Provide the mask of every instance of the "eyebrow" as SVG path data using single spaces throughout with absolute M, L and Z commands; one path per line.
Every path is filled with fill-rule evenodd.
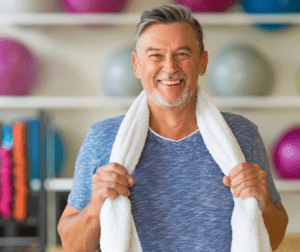
M 176 51 L 181 50 L 186 50 L 190 52 L 192 52 L 192 49 L 187 45 L 179 47 L 176 49 Z
M 186 46 L 183 46 L 176 48 L 176 51 L 181 50 L 186 50 L 190 52 L 192 52 L 192 50 L 188 45 L 184 45 Z M 148 47 L 146 50 L 146 54 L 147 53 L 151 51 L 161 51 L 162 49 L 152 47 Z
M 161 49 L 150 47 L 149 46 L 146 50 L 146 52 L 153 51 L 161 51 Z

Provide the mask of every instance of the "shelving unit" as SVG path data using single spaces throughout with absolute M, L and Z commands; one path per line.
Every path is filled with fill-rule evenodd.
M 121 26 L 136 26 L 139 21 L 141 13 L 129 13 L 83 14 L 49 13 L 4 14 L 0 13 L 1 28 L 5 27 L 5 31 L 9 31 L 10 27 L 16 26 L 21 29 L 29 27 L 34 28 L 47 27 L 64 29 L 66 27 L 81 27 L 87 25 L 95 25 L 100 27 L 103 25 L 108 25 L 112 27 Z M 93 109 L 97 108 L 102 109 L 128 109 L 135 99 L 134 97 L 122 98 L 111 98 L 104 96 L 48 96 L 40 95 L 30 96 L 21 97 L 0 97 L 0 109 L 28 109 L 48 111 L 49 110 L 58 110 Z M 249 26 L 258 23 L 291 23 L 294 25 L 300 25 L 300 15 L 256 15 L 240 13 L 220 13 L 216 14 L 194 14 L 203 27 L 216 27 Z M 232 97 L 224 98 L 212 97 L 219 108 L 256 110 L 259 109 L 277 109 L 275 110 L 300 109 L 300 96 L 264 96 L 260 97 Z M 36 192 L 43 188 L 44 193 L 63 192 L 70 192 L 72 185 L 74 179 L 48 179 L 43 183 L 39 183 L 31 184 L 32 191 Z M 300 192 L 300 180 L 281 180 L 275 179 L 275 184 L 279 192 Z M 5 238 L 0 238 L 0 244 L 11 244 L 12 240 L 19 244 L 23 244 L 37 241 L 23 238 L 17 239 L 7 237 Z M 41 236 L 45 237 L 47 235 L 44 230 Z M 44 209 L 43 213 L 45 218 L 46 211 Z M 51 216 L 55 216 L 52 211 Z M 45 201 L 40 204 L 46 204 Z

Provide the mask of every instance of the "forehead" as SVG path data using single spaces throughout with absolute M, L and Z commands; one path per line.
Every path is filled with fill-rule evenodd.
M 140 39 L 139 48 L 140 50 L 145 51 L 149 46 L 160 49 L 171 48 L 176 48 L 182 46 L 188 45 L 192 48 L 198 47 L 196 38 L 195 33 L 192 26 L 185 22 L 176 22 L 169 24 L 156 24 L 152 25 L 145 30 L 142 35 Z

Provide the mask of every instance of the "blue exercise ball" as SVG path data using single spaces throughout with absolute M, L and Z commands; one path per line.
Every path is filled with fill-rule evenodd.
M 143 89 L 140 79 L 137 79 L 134 74 L 133 65 L 131 59 L 131 55 L 134 50 L 134 47 L 125 47 L 127 48 L 122 48 L 115 52 L 108 60 L 104 68 L 102 76 L 102 84 L 107 95 L 113 97 L 121 97 L 138 96 Z
M 237 44 L 226 47 L 222 50 L 213 58 L 211 66 L 208 67 L 208 86 L 212 94 L 216 96 L 253 96 L 266 95 L 270 93 L 273 81 L 273 69 L 265 57 L 251 45 L 245 44 Z
M 258 0 L 241 0 L 241 5 L 244 11 L 251 14 L 281 14 L 296 13 L 300 11 L 300 1 L 294 0 L 268 0 L 264 1 Z M 292 26 L 292 25 L 287 23 L 281 24 L 276 23 L 272 23 L 270 24 L 256 24 L 255 26 L 266 31 L 279 31 L 284 30 Z
M 46 174 L 53 175 L 56 177 L 60 177 L 63 171 L 65 158 L 66 156 L 66 145 L 65 140 L 63 136 L 60 131 L 56 128 L 48 128 L 48 132 L 50 129 L 51 133 L 49 140 L 48 142 L 47 135 L 46 136 L 45 155 L 46 153 Z M 53 161 L 54 167 L 52 171 L 51 164 Z M 49 159 L 51 159 L 52 160 L 50 164 L 48 164 Z M 53 156 L 53 150 L 54 152 L 54 161 L 53 159 L 52 161 Z M 54 144 L 53 142 L 54 139 Z

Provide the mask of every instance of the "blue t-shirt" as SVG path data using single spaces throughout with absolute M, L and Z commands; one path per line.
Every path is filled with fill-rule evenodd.
M 208 151 L 198 130 L 186 137 L 177 141 L 164 138 L 149 128 L 145 145 L 133 175 L 137 182 L 130 188 L 131 194 L 129 198 L 132 205 L 132 213 L 143 252 L 189 251 L 216 252 L 230 251 L 232 238 L 231 219 L 234 204 L 230 188 L 225 186 L 222 181 L 224 175 Z M 92 187 L 92 177 L 99 167 L 108 164 L 113 144 L 124 115 L 98 122 L 91 127 L 80 149 L 76 163 L 72 190 L 67 203 L 77 209 L 81 210 L 90 202 Z M 222 114 L 235 136 L 244 154 L 246 161 L 255 164 L 259 164 L 263 170 L 267 172 L 267 178 L 271 201 L 276 206 L 282 201 L 275 187 L 270 171 L 266 150 L 256 125 L 240 115 L 222 112 Z

